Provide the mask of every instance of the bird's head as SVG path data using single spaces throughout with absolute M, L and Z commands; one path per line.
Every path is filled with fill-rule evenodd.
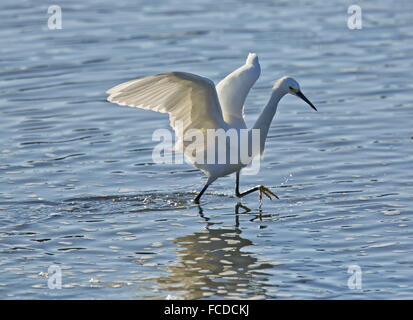
M 286 76 L 277 80 L 274 85 L 273 90 L 277 89 L 282 91 L 286 94 L 288 93 L 296 96 L 300 98 L 306 102 L 308 104 L 316 111 L 317 111 L 316 107 L 307 99 L 301 91 L 300 86 L 297 81 L 290 77 Z

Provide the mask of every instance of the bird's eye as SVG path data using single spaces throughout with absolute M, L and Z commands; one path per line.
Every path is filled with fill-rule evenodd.
M 298 89 L 292 88 L 294 87 L 289 86 L 289 89 L 293 92 L 295 93 L 298 92 Z

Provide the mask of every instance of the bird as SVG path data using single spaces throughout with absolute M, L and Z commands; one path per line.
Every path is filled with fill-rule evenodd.
M 270 199 L 279 197 L 267 187 L 259 185 L 245 191 L 240 192 L 240 171 L 247 166 L 257 154 L 262 155 L 271 123 L 276 113 L 279 101 L 288 93 L 304 100 L 313 110 L 318 111 L 309 99 L 303 94 L 297 81 L 289 76 L 284 76 L 276 80 L 272 88 L 270 97 L 252 128 L 247 128 L 244 118 L 244 103 L 250 90 L 261 74 L 261 69 L 257 53 L 248 53 L 246 63 L 228 75 L 215 86 L 212 80 L 192 73 L 175 71 L 145 76 L 119 84 L 106 91 L 108 95 L 107 101 L 120 105 L 140 108 L 169 114 L 170 125 L 174 129 L 177 140 L 175 144 L 175 150 L 182 152 L 196 168 L 206 174 L 207 180 L 203 187 L 193 200 L 194 204 L 199 204 L 202 196 L 209 186 L 218 178 L 236 173 L 235 194 L 239 199 L 258 190 L 260 203 L 264 195 Z M 223 148 L 226 153 L 224 161 L 219 163 L 215 162 L 201 161 L 197 157 L 197 151 L 209 152 L 207 144 L 203 141 L 198 145 L 200 149 L 188 148 L 190 142 L 182 138 L 192 130 L 197 130 L 205 137 L 209 130 L 220 130 L 226 133 L 231 130 L 239 133 L 244 130 L 248 133 L 247 137 L 251 138 L 252 130 L 259 130 L 259 145 L 258 152 L 252 152 L 248 163 L 237 161 L 229 161 L 228 151 L 234 146 L 226 143 Z M 235 146 L 238 150 L 244 143 L 239 137 Z

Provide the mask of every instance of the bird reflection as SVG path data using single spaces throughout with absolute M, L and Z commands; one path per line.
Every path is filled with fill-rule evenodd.
M 253 245 L 252 241 L 241 236 L 242 232 L 239 227 L 238 215 L 250 211 L 246 206 L 238 204 L 235 208 L 235 216 L 236 222 L 233 228 L 223 228 L 217 229 L 217 225 L 209 222 L 209 218 L 205 216 L 204 211 L 200 208 L 200 216 L 206 220 L 206 229 L 172 240 L 177 246 L 177 262 L 165 268 L 170 274 L 157 279 L 161 289 L 167 293 L 178 292 L 177 298 L 184 299 L 197 299 L 210 296 L 217 296 L 229 298 L 244 298 L 254 296 L 264 296 L 266 292 L 264 284 L 267 277 L 260 270 L 273 267 L 269 264 L 260 263 L 253 253 L 246 251 L 245 247 Z

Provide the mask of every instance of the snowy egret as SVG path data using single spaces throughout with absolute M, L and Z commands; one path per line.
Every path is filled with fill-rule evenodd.
M 256 129 L 260 130 L 259 141 L 259 153 L 263 152 L 269 128 L 276 111 L 280 99 L 287 94 L 292 94 L 302 99 L 317 111 L 316 107 L 302 94 L 299 84 L 292 78 L 286 76 L 275 81 L 269 101 L 251 129 L 247 129 L 244 119 L 243 109 L 247 94 L 260 75 L 261 70 L 257 55 L 251 52 L 247 58 L 246 63 L 223 79 L 216 87 L 211 80 L 194 74 L 182 72 L 171 72 L 148 76 L 122 83 L 108 90 L 108 101 L 122 105 L 141 108 L 169 114 L 170 123 L 177 137 L 181 137 L 191 129 L 197 129 L 204 133 L 208 129 L 222 129 L 226 131 L 233 129 L 239 131 Z M 243 192 L 239 191 L 239 184 L 240 172 L 247 164 L 240 161 L 236 163 L 202 163 L 195 158 L 193 153 L 186 152 L 184 139 L 179 139 L 175 145 L 175 149 L 180 150 L 187 156 L 192 164 L 205 173 L 208 177 L 206 184 L 194 199 L 194 203 L 199 203 L 200 198 L 209 186 L 218 178 L 236 172 L 236 185 L 235 192 L 237 197 L 241 197 L 259 190 L 259 199 L 262 200 L 262 194 L 271 199 L 271 196 L 279 197 L 265 186 L 260 185 Z M 244 143 L 238 139 L 238 146 Z

